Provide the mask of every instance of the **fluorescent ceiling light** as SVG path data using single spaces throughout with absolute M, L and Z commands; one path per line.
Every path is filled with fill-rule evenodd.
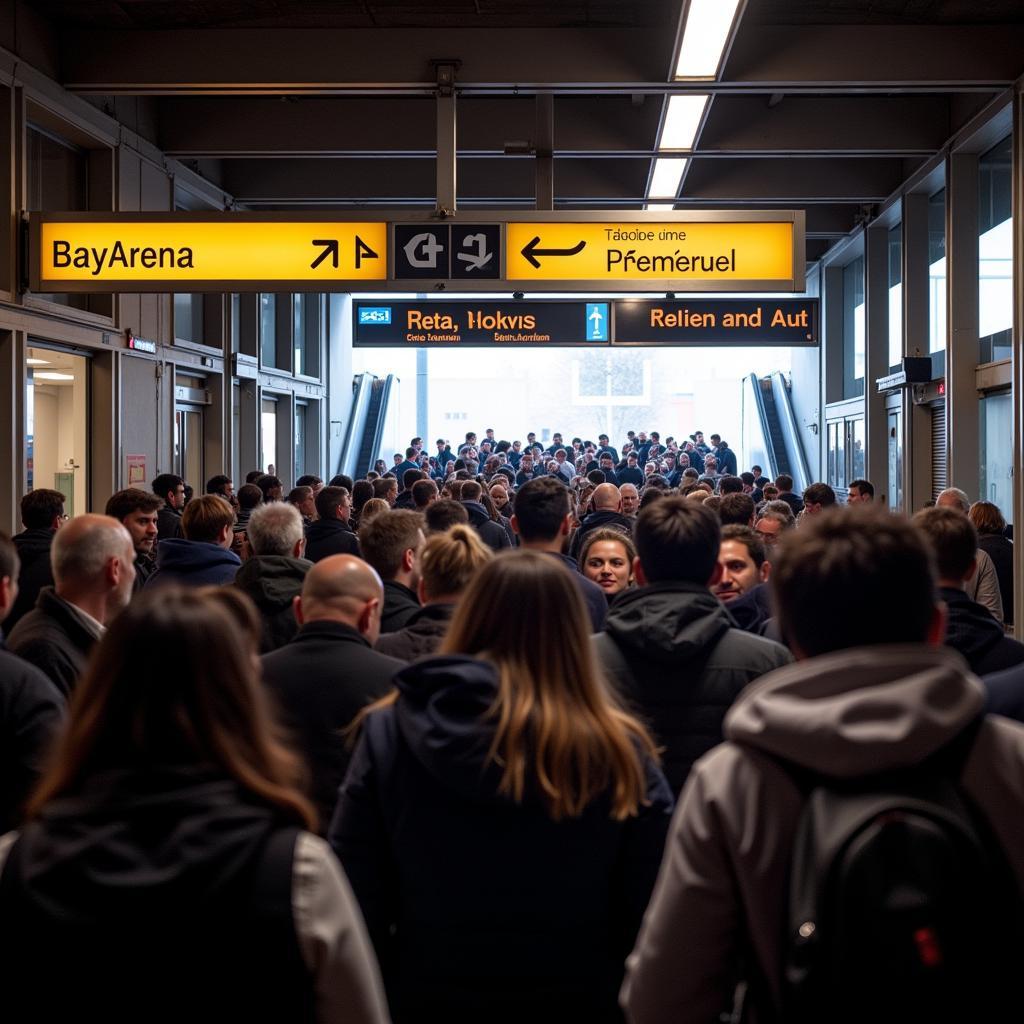
M 648 211 L 672 211 L 675 207 L 675 203 L 669 203 L 653 202 L 645 204 L 644 209 Z
M 716 78 L 740 0 L 690 0 L 675 74 L 675 78 Z
M 33 376 L 35 380 L 56 381 L 73 381 L 75 375 L 56 372 L 36 372 Z
M 32 366 L 40 366 L 51 365 L 50 361 L 38 358 L 29 357 L 26 361 L 27 365 Z
M 687 164 L 687 158 L 666 158 L 662 157 L 655 160 L 648 194 L 651 199 L 675 199 L 678 193 L 683 173 Z
M 688 150 L 692 149 L 708 99 L 708 95 L 688 94 L 669 97 L 662 129 L 657 148 L 661 150 Z

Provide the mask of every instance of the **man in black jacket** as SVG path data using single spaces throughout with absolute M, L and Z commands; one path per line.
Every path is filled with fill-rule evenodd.
M 279 704 L 311 771 L 312 794 L 320 815 L 320 831 L 326 831 L 351 754 L 349 740 L 344 731 L 361 709 L 390 690 L 392 677 L 406 663 L 371 649 L 379 635 L 384 590 L 376 572 L 362 560 L 346 554 L 324 557 L 306 575 L 301 594 L 295 604 L 295 616 L 302 625 L 291 643 L 263 657 L 263 678 Z
M 319 518 L 305 528 L 306 543 L 305 557 L 314 564 L 331 555 L 343 554 L 359 555 L 358 539 L 350 524 L 352 504 L 349 491 L 341 486 L 328 486 L 321 489 L 315 498 L 316 510 Z
M 593 639 L 596 655 L 621 692 L 651 726 L 660 745 L 664 747 L 663 769 L 675 793 L 680 792 L 694 761 L 722 741 L 722 722 L 730 706 L 748 682 L 793 660 L 783 646 L 735 628 L 725 608 L 711 592 L 722 574 L 718 558 L 721 530 L 717 517 L 701 504 L 668 494 L 641 510 L 633 533 L 638 555 L 633 567 L 640 588 L 620 594 L 610 609 L 604 632 Z
M 185 501 L 185 491 L 183 478 L 174 474 L 160 474 L 152 483 L 153 492 L 165 502 L 158 515 L 158 541 L 169 537 L 182 538 L 181 517 Z
M 105 514 L 123 523 L 132 538 L 136 554 L 134 565 L 136 573 L 134 590 L 138 592 L 156 570 L 155 551 L 158 534 L 158 514 L 163 505 L 162 499 L 155 495 L 137 488 L 128 488 L 115 493 L 107 502 Z
M 1002 626 L 984 606 L 970 599 L 964 589 L 965 581 L 976 571 L 977 535 L 973 522 L 953 508 L 933 507 L 924 509 L 913 515 L 912 524 L 923 534 L 935 557 L 940 597 L 947 609 L 945 644 L 962 653 L 974 673 L 983 675 L 1007 669 L 1024 662 L 1024 645 L 1004 634 Z
M 40 670 L 7 651 L 0 635 L 0 834 L 16 828 L 21 819 L 20 809 L 39 776 L 54 733 L 63 719 L 66 703 L 60 691 Z M 7 615 L 17 596 L 19 563 L 15 546 L 7 535 L 0 533 L 0 621 Z
M 419 579 L 419 553 L 425 541 L 422 516 L 409 510 L 394 510 L 377 516 L 360 530 L 360 544 L 362 556 L 383 580 L 384 600 L 381 627 L 381 632 L 393 632 L 403 628 L 420 609 L 416 591 Z
M 26 614 L 8 637 L 8 649 L 37 667 L 68 697 L 84 669 L 89 654 L 105 627 L 130 600 L 133 590 L 135 549 L 128 532 L 119 522 L 107 516 L 81 515 L 73 519 L 56 534 L 51 554 L 55 585 L 42 591 L 33 610 Z
M 21 500 L 21 515 L 24 531 L 12 537 L 20 562 L 16 599 L 2 621 L 4 630 L 9 633 L 23 616 L 32 609 L 41 590 L 54 583 L 50 561 L 50 551 L 55 534 L 67 519 L 64 513 L 65 496 L 59 491 L 41 488 L 26 493 Z
M 461 500 L 468 513 L 470 524 L 475 528 L 483 542 L 494 551 L 512 547 L 512 542 L 503 527 L 497 522 L 491 519 L 487 509 L 481 502 L 482 488 L 478 482 L 471 480 L 464 483 L 461 493 Z

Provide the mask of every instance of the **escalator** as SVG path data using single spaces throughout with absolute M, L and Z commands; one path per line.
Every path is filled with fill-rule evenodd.
M 364 476 L 381 456 L 391 412 L 397 392 L 398 378 L 391 373 L 382 379 L 370 373 L 362 373 L 355 378 L 353 384 L 353 402 L 343 447 L 339 471 L 356 479 Z
M 759 464 L 772 479 L 783 473 L 793 477 L 795 492 L 800 493 L 812 482 L 790 396 L 790 387 L 782 373 L 777 371 L 764 378 L 751 374 L 746 380 L 744 391 L 743 414 L 745 451 L 751 464 Z

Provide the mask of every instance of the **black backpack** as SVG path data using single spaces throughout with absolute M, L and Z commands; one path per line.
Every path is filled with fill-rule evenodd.
M 787 933 L 784 948 L 781 1020 L 788 1024 L 907 1024 L 911 1022 L 958 1024 L 1021 1019 L 1024 1001 L 1016 974 L 1024 962 L 1021 898 L 1017 884 L 993 834 L 959 788 L 958 781 L 981 721 L 918 766 L 851 781 L 802 777 L 802 769 L 789 769 L 808 797 L 798 826 L 791 867 Z

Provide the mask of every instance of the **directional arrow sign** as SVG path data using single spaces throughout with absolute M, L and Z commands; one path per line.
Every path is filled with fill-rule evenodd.
M 649 282 L 653 288 L 693 288 L 694 283 L 711 287 L 740 282 L 791 282 L 794 278 L 794 224 L 787 221 L 668 222 L 640 221 L 580 222 L 545 223 L 509 222 L 506 227 L 506 279 L 518 281 L 561 281 L 579 283 Z
M 387 278 L 387 223 L 363 222 L 286 221 L 220 214 L 214 219 L 144 215 L 140 219 L 59 215 L 33 215 L 33 243 L 32 289 L 45 292 L 94 291 L 195 291 L 274 290 L 316 285 L 337 286 L 338 282 L 381 281 Z

